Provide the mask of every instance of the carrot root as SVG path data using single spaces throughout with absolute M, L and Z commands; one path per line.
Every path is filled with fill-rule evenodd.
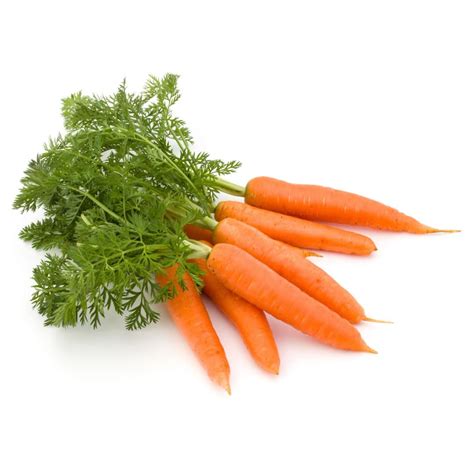
M 215 207 L 215 217 L 218 222 L 228 218 L 234 218 L 254 227 L 274 239 L 296 247 L 359 255 L 368 255 L 376 249 L 374 242 L 368 237 L 361 234 L 320 223 L 255 207 L 244 203 L 233 201 L 222 201 Z
M 451 230 L 437 229 L 423 224 L 417 220 L 391 207 L 369 198 L 352 193 L 316 185 L 298 185 L 267 177 L 256 177 L 247 183 L 245 195 L 245 202 L 256 207 L 314 221 L 329 222 L 375 228 L 382 230 L 420 234 L 439 232 L 454 232 Z
M 377 353 L 379 352 L 374 349 L 368 346 L 366 346 L 365 352 L 376 354 L 379 354 Z
M 190 275 L 186 272 L 183 277 L 187 289 L 183 289 L 178 283 L 177 276 L 178 265 L 174 265 L 166 270 L 164 274 L 156 276 L 156 281 L 162 286 L 172 284 L 176 292 L 173 298 L 166 301 L 165 304 L 172 319 L 206 371 L 210 379 L 215 383 L 226 390 L 230 395 L 230 369 L 224 349 L 214 328 L 196 287 Z
M 230 291 L 219 281 L 215 275 L 208 270 L 207 263 L 204 259 L 191 260 L 196 263 L 204 273 L 202 277 L 204 285 L 203 291 L 228 319 L 235 325 L 254 360 L 261 368 L 270 373 L 278 375 L 280 362 L 278 351 L 271 328 L 263 311 Z
M 385 320 L 376 319 L 365 316 L 365 317 L 362 318 L 362 321 L 373 322 L 377 323 L 394 324 L 394 322 L 393 321 Z
M 295 285 L 309 295 L 352 323 L 357 324 L 365 317 L 364 309 L 353 296 L 318 266 L 290 250 L 279 241 L 275 241 L 252 226 L 231 218 L 226 218 L 220 222 L 215 231 L 213 236 L 215 243 L 225 243 L 234 245 L 241 248 L 271 268 L 287 280 Z
M 426 227 L 426 229 L 427 229 L 425 233 L 429 234 L 430 233 L 456 233 L 461 232 L 461 230 L 453 229 L 439 229 L 430 227 Z
M 222 375 L 222 376 L 215 379 L 214 380 L 215 383 L 220 386 L 227 392 L 230 397 L 231 393 L 231 389 L 230 384 L 229 377 L 225 375 Z
M 195 240 L 211 242 L 212 240 L 212 231 L 204 228 L 193 224 L 189 224 L 184 227 L 185 234 L 190 238 Z
M 309 250 L 305 249 L 304 250 L 303 252 L 305 257 L 314 257 L 323 258 L 323 255 L 320 254 L 314 251 Z
M 244 299 L 277 318 L 319 341 L 340 349 L 376 353 L 376 351 L 367 345 L 356 328 L 336 313 L 310 296 L 260 261 L 243 250 L 230 244 L 222 243 L 215 245 L 208 258 L 207 265 L 210 271 L 216 275 L 223 285 Z

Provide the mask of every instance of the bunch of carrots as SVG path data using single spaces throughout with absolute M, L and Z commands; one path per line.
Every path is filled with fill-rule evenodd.
M 66 132 L 47 144 L 44 151 L 28 164 L 14 207 L 23 211 L 43 210 L 44 218 L 23 228 L 19 236 L 38 250 L 51 251 L 33 271 L 34 286 L 33 303 L 49 326 L 71 326 L 88 323 L 97 328 L 106 311 L 112 308 L 125 317 L 127 329 L 139 329 L 158 320 L 158 315 L 151 303 L 164 301 L 172 318 L 212 380 L 230 393 L 230 370 L 226 355 L 200 296 L 201 289 L 237 328 L 252 357 L 262 369 L 278 375 L 280 364 L 278 350 L 265 312 L 321 342 L 338 349 L 376 353 L 364 341 L 355 325 L 362 321 L 373 321 L 353 295 L 307 257 L 316 256 L 318 250 L 365 256 L 377 250 L 374 242 L 365 235 L 335 227 L 331 223 L 418 234 L 449 232 L 427 226 L 393 208 L 362 196 L 317 185 L 297 185 L 267 177 L 254 178 L 244 187 L 221 178 L 235 170 L 241 164 L 209 159 L 208 154 L 192 152 L 192 138 L 183 121 L 172 114 L 171 109 L 180 96 L 175 75 L 167 75 L 160 79 L 151 76 L 141 94 L 128 94 L 125 81 L 112 96 L 88 96 L 78 93 L 64 99 L 62 110 Z M 219 193 L 231 194 L 244 200 L 214 202 Z
M 196 260 L 203 273 L 204 286 L 203 291 L 236 327 L 256 363 L 269 373 L 278 374 L 280 362 L 277 346 L 266 318 L 265 312 L 321 342 L 339 349 L 377 353 L 367 345 L 354 325 L 362 321 L 386 322 L 367 317 L 361 304 L 329 275 L 306 257 L 318 255 L 312 249 L 358 255 L 369 255 L 378 248 L 368 236 L 327 225 L 326 222 L 367 227 L 389 231 L 422 234 L 453 231 L 432 228 L 392 208 L 373 200 L 351 193 L 314 185 L 295 185 L 264 176 L 250 180 L 243 193 L 246 202 L 222 201 L 215 207 L 215 217 L 218 222 L 213 231 L 194 225 L 186 226 L 185 231 L 190 238 L 205 242 L 212 248 L 207 259 Z M 177 296 L 166 303 L 171 316 L 211 378 L 230 393 L 229 367 L 224 350 L 213 327 L 199 293 L 189 276 L 186 290 L 179 288 Z M 171 268 L 166 275 L 156 276 L 161 285 L 173 280 L 176 269 Z

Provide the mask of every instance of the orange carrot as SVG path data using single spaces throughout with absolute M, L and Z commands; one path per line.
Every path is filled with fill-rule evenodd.
M 303 258 L 310 257 L 322 257 L 322 255 L 318 253 L 311 250 L 305 248 L 301 248 L 284 242 L 280 242 L 284 245 L 289 249 L 295 251 L 300 254 Z
M 166 301 L 166 306 L 172 318 L 203 366 L 211 380 L 221 386 L 230 394 L 230 386 L 229 382 L 230 368 L 223 348 L 211 322 L 207 311 L 192 279 L 188 273 L 184 275 L 185 290 L 178 284 L 176 275 L 177 265 L 169 268 L 165 275 L 157 275 L 156 280 L 162 286 L 172 284 L 176 290 L 176 296 L 172 299 Z
M 200 268 L 203 272 L 204 292 L 229 319 L 236 327 L 240 333 L 243 340 L 255 361 L 265 370 L 274 374 L 278 374 L 280 362 L 278 351 L 272 332 L 265 315 L 261 310 L 238 296 L 229 290 L 219 281 L 215 275 L 208 271 L 207 265 L 205 259 L 195 259 L 194 261 Z
M 213 234 L 214 243 L 225 243 L 234 245 L 244 250 L 271 268 L 289 281 L 314 298 L 352 323 L 357 323 L 363 320 L 368 320 L 362 307 L 350 293 L 341 286 L 329 275 L 316 265 L 289 250 L 279 242 L 272 239 L 255 228 L 235 219 L 227 218 L 220 222 Z
M 189 225 L 184 226 L 184 231 L 188 237 L 194 240 L 198 240 L 203 241 L 212 242 L 212 231 L 196 225 L 192 224 L 187 224 Z
M 267 266 L 243 250 L 235 246 L 227 244 L 217 244 L 210 252 L 207 263 L 208 267 L 228 289 L 268 313 L 320 341 L 340 349 L 359 351 L 374 352 L 363 340 L 355 327 L 318 301 L 308 295 Z
M 184 227 L 185 234 L 191 239 L 205 242 L 212 243 L 213 239 L 212 235 L 213 233 L 212 231 L 193 224 L 189 224 Z M 298 251 L 304 257 L 310 257 L 312 256 L 317 257 L 321 257 L 321 255 L 315 252 L 308 249 L 300 248 L 287 244 L 288 248 L 291 248 Z
M 215 217 L 219 221 L 227 217 L 232 217 L 255 227 L 274 239 L 279 240 L 295 246 L 312 248 L 356 255 L 368 255 L 377 248 L 371 239 L 363 235 L 322 224 L 265 210 L 235 201 L 224 201 L 219 203 L 215 210 Z
M 267 177 L 257 177 L 248 182 L 245 192 L 245 201 L 249 204 L 264 209 L 311 220 L 370 227 L 385 230 L 420 234 L 438 232 L 451 232 L 444 230 L 436 229 L 425 225 L 393 208 L 371 199 L 356 194 L 316 185 L 301 185 L 293 184 Z

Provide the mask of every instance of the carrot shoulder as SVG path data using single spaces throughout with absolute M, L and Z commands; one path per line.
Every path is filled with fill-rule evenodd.
M 367 255 L 376 250 L 374 242 L 366 236 L 327 225 L 258 208 L 244 203 L 233 201 L 223 201 L 218 204 L 215 211 L 215 217 L 219 221 L 227 217 L 232 217 L 253 226 L 274 239 L 285 242 L 294 246 L 311 248 L 348 254 Z
M 208 257 L 208 267 L 227 288 L 256 306 L 301 331 L 324 343 L 340 349 L 359 351 L 374 352 L 363 340 L 356 328 L 347 321 L 313 298 L 308 295 L 264 264 L 240 248 L 227 244 L 216 244 Z
M 217 278 L 215 275 L 208 270 L 206 260 L 202 259 L 197 259 L 193 261 L 198 264 L 203 273 L 204 288 L 203 291 L 214 303 L 229 319 L 239 331 L 244 342 L 252 356 L 259 366 L 270 373 L 278 374 L 280 363 L 278 351 L 272 332 L 265 315 L 262 310 L 251 304 L 226 288 Z
M 169 267 L 165 275 L 157 275 L 156 279 L 159 284 L 163 286 L 171 283 L 176 288 L 176 294 L 174 298 L 166 301 L 166 306 L 174 322 L 188 343 L 207 372 L 210 379 L 230 393 L 230 368 L 223 348 L 211 322 L 207 311 L 202 301 L 198 291 L 189 273 L 184 275 L 185 290 L 178 284 L 176 276 L 177 266 Z
M 197 225 L 191 224 L 187 224 L 184 228 L 186 235 L 190 238 L 194 240 L 198 240 L 203 241 L 212 242 L 212 231 L 204 228 Z
M 356 194 L 316 185 L 291 184 L 277 179 L 266 177 L 258 177 L 251 180 L 247 185 L 245 193 L 245 201 L 249 204 L 264 209 L 311 220 L 370 227 L 383 230 L 423 234 L 427 233 L 440 232 L 441 230 L 427 226 L 393 208 L 371 199 Z

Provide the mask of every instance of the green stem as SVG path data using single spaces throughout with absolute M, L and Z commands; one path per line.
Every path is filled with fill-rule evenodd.
M 138 139 L 147 144 L 153 148 L 159 153 L 161 157 L 167 161 L 169 165 L 173 167 L 188 183 L 190 186 L 196 193 L 199 197 L 199 191 L 196 187 L 194 183 L 176 164 L 167 154 L 163 152 L 163 150 L 154 143 L 149 140 L 144 136 L 134 131 L 133 133 Z M 124 130 L 128 133 L 130 131 Z
M 103 210 L 115 219 L 123 223 L 128 224 L 123 218 L 111 210 L 103 204 L 93 196 L 87 192 L 71 186 L 66 186 L 70 189 L 81 194 L 89 199 L 93 202 Z
M 207 259 L 211 251 L 211 248 L 206 245 L 194 240 L 190 239 L 184 241 L 185 245 L 191 250 L 191 255 L 190 253 L 189 258 L 193 259 L 198 258 L 202 258 Z
M 188 146 L 186 142 L 178 137 L 171 127 L 169 125 L 168 119 L 166 122 L 169 130 L 174 140 L 182 152 L 188 151 L 189 152 L 190 151 Z
M 209 230 L 213 230 L 217 226 L 217 222 L 209 216 L 205 216 L 194 221 L 198 225 Z M 176 217 L 184 217 L 186 214 L 184 210 L 170 205 L 167 209 L 167 213 L 171 218 Z M 186 201 L 189 208 L 199 211 L 200 209 L 198 206 L 190 201 Z
M 194 222 L 199 226 L 212 231 L 217 227 L 218 222 L 212 218 L 208 216 L 206 216 Z
M 166 250 L 168 247 L 162 244 L 142 244 L 142 245 L 127 249 L 128 250 L 123 250 L 112 255 L 108 257 L 104 255 L 102 258 L 109 266 L 108 262 L 120 257 L 124 258 L 124 255 L 142 250 L 152 251 L 157 250 Z M 73 264 L 80 270 L 80 266 L 72 260 L 69 261 Z M 79 247 L 83 245 L 80 241 L 75 244 Z M 98 265 L 97 261 L 96 263 L 92 263 L 92 266 Z
M 216 220 L 209 216 L 205 216 L 195 221 L 196 224 L 211 231 L 214 230 L 217 225 L 218 224 Z M 187 200 L 187 206 L 192 209 L 197 211 L 198 212 L 202 212 L 201 208 L 190 200 Z
M 215 178 L 215 182 L 217 186 L 221 191 L 232 195 L 241 197 L 245 197 L 245 191 L 246 191 L 245 187 L 238 185 L 228 181 L 221 178 Z

